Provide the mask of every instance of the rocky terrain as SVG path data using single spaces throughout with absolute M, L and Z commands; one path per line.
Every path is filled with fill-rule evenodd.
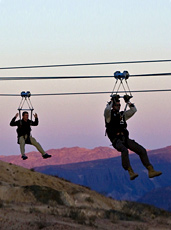
M 141 163 L 139 157 L 135 154 L 130 154 L 130 158 L 133 168 L 140 176 L 134 181 L 130 181 L 128 174 L 125 170 L 122 169 L 121 164 L 120 154 L 112 148 L 104 147 L 97 147 L 93 149 L 88 149 L 76 147 L 70 148 L 66 148 L 47 150 L 48 153 L 52 154 L 52 158 L 46 160 L 41 157 L 40 153 L 36 152 L 31 152 L 27 154 L 29 160 L 23 161 L 20 156 L 21 155 L 0 156 L 0 159 L 4 161 L 16 164 L 28 168 L 32 168 L 36 171 L 51 175 L 55 175 L 66 179 L 74 183 L 86 186 L 100 193 L 118 200 L 125 200 L 136 201 L 154 205 L 157 207 L 170 211 L 171 203 L 169 190 L 169 186 L 171 186 L 171 176 L 171 146 L 169 146 L 164 148 L 148 151 L 148 153 L 151 163 L 156 167 L 154 168 L 163 172 L 162 176 L 153 179 L 149 179 L 146 170 Z
M 159 177 L 151 179 L 148 178 L 148 173 L 142 164 L 140 160 L 138 155 L 134 154 L 130 154 L 130 160 L 133 168 L 139 175 L 134 181 L 130 181 L 129 176 L 127 171 L 123 170 L 121 164 L 121 160 L 120 156 L 112 158 L 76 163 L 60 165 L 53 165 L 38 167 L 35 168 L 36 171 L 42 172 L 51 175 L 56 175 L 60 177 L 64 178 L 74 183 L 90 187 L 92 189 L 100 193 L 118 200 L 123 200 L 140 201 L 146 203 L 155 205 L 157 207 L 163 208 L 170 211 L 171 203 L 170 194 L 167 189 L 171 184 L 171 177 L 168 175 L 171 175 L 171 147 L 167 147 L 158 150 L 150 151 L 148 153 L 151 162 L 154 166 L 156 170 L 161 170 L 163 174 Z
M 61 229 L 71 230 L 80 229 L 107 229 L 117 229 L 122 230 L 126 229 L 135 230 L 139 229 L 141 230 L 146 229 L 151 230 L 155 229 L 162 230 L 166 230 L 171 228 L 171 214 L 163 210 L 152 207 L 154 206 L 145 205 L 133 202 L 121 201 L 117 201 L 103 196 L 85 187 L 73 184 L 69 182 L 53 176 L 46 175 L 36 172 L 32 169 L 27 169 L 13 164 L 0 161 L 0 229 L 16 230 L 29 230 L 46 229 L 44 230 Z

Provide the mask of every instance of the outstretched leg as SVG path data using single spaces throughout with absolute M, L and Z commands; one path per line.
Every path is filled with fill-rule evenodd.
M 132 140 L 128 138 L 127 141 L 127 145 L 129 149 L 139 155 L 140 158 L 142 163 L 146 168 L 150 165 L 151 165 L 149 161 L 149 160 L 146 149 L 133 140 Z
M 31 136 L 30 135 L 30 140 L 31 144 L 35 146 L 40 153 L 41 153 L 43 158 L 46 159 L 51 157 L 51 155 L 47 154 L 43 149 L 40 144 L 36 141 L 36 139 Z
M 140 158 L 143 165 L 147 168 L 148 172 L 148 174 L 149 178 L 153 178 L 154 177 L 159 176 L 163 173 L 160 171 L 155 171 L 153 167 L 150 163 L 147 153 L 147 151 L 140 145 L 133 140 L 129 139 L 127 141 L 127 145 L 130 150 L 133 151 L 138 154 Z
M 30 141 L 32 145 L 36 147 L 38 151 L 42 154 L 42 156 L 46 154 L 46 153 L 41 146 L 36 140 L 36 139 L 31 136 L 30 137 Z

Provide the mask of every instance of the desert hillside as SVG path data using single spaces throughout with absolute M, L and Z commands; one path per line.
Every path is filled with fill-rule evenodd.
M 105 197 L 89 189 L 82 186 L 76 185 L 56 177 L 45 175 L 13 164 L 0 161 L 0 169 L 1 167 L 0 178 L 0 229 L 4 230 L 9 229 L 17 230 L 24 229 L 30 230 L 39 229 L 44 229 L 48 230 L 53 229 L 64 229 L 68 230 L 81 229 L 121 229 L 146 229 L 150 230 L 155 229 L 155 226 L 162 230 L 170 229 L 171 225 L 170 218 L 170 213 L 155 208 L 151 206 L 139 204 L 134 202 L 118 201 Z
M 171 178 L 167 175 L 171 175 L 171 147 L 164 148 L 147 152 L 149 156 L 150 161 L 154 166 L 156 170 L 162 171 L 162 176 L 150 179 L 148 177 L 148 173 L 142 164 L 137 154 L 130 154 L 130 161 L 135 172 L 139 174 L 138 178 L 134 181 L 130 181 L 129 176 L 127 171 L 123 170 L 121 163 L 121 156 L 107 159 L 100 159 L 92 161 L 75 163 L 62 165 L 52 165 L 37 167 L 34 168 L 36 171 L 50 175 L 55 175 L 67 179 L 73 183 L 89 187 L 97 192 L 107 196 L 119 200 L 139 201 L 145 196 L 148 198 L 148 193 L 152 193 L 149 196 L 154 197 L 151 199 L 143 200 L 145 203 L 152 204 L 159 208 L 162 208 L 166 210 L 170 211 L 171 204 L 171 200 L 169 192 L 165 192 L 165 188 L 171 186 Z M 160 192 L 156 193 L 156 189 L 160 189 Z M 153 202 L 155 196 L 155 202 Z

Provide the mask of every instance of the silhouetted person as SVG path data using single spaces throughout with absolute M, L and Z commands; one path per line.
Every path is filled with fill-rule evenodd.
M 108 137 L 112 143 L 113 147 L 121 153 L 122 165 L 124 169 L 128 171 L 131 180 L 135 179 L 138 175 L 138 174 L 134 172 L 131 166 L 129 158 L 129 154 L 128 149 L 134 152 L 139 155 L 140 158 L 143 165 L 147 168 L 149 177 L 150 178 L 161 175 L 163 173 L 162 172 L 154 170 L 152 165 L 150 164 L 146 149 L 134 141 L 129 138 L 129 133 L 127 129 L 127 125 L 126 121 L 134 115 L 137 110 L 134 104 L 133 104 L 128 100 L 130 100 L 130 96 L 125 94 L 124 99 L 125 101 L 129 107 L 129 110 L 123 111 L 120 112 L 120 108 L 121 104 L 120 105 L 119 95 L 114 94 L 111 99 L 111 100 L 107 105 L 105 109 L 104 113 L 106 128 L 106 132 Z
M 42 157 L 46 159 L 47 158 L 51 157 L 51 155 L 47 154 L 43 149 L 40 144 L 36 141 L 36 139 L 31 136 L 31 126 L 37 126 L 38 124 L 38 118 L 37 114 L 34 114 L 35 120 L 36 121 L 32 121 L 28 119 L 29 117 L 28 111 L 27 113 L 26 111 L 22 113 L 22 120 L 19 120 L 15 121 L 19 114 L 17 113 L 13 119 L 11 120 L 10 125 L 11 126 L 17 126 L 18 128 L 17 127 L 18 140 L 18 144 L 20 144 L 20 148 L 21 154 L 22 159 L 25 160 L 28 158 L 25 154 L 25 144 L 29 144 L 34 145 L 37 149 L 42 155 Z

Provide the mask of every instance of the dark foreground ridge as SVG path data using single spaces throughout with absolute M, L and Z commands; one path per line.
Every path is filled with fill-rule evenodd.
M 141 163 L 138 156 L 135 154 L 130 154 L 130 159 L 133 168 L 135 172 L 140 175 L 134 181 L 130 181 L 128 173 L 122 168 L 121 164 L 121 160 L 120 156 L 107 159 L 100 159 L 92 161 L 82 162 L 69 164 L 59 165 L 49 165 L 40 167 L 36 167 L 35 170 L 49 175 L 56 175 L 60 177 L 64 178 L 74 183 L 86 186 L 108 197 L 111 197 L 118 200 L 125 200 L 136 201 L 154 205 L 159 208 L 162 208 L 166 210 L 171 211 L 171 199 L 169 187 L 171 186 L 171 177 L 167 176 L 171 174 L 171 147 L 167 147 L 165 148 L 159 149 L 148 152 L 150 160 L 154 166 L 156 170 L 161 171 L 163 174 L 159 177 L 149 179 L 147 171 Z
M 171 226 L 170 218 L 171 214 L 163 210 L 147 205 L 139 204 L 135 202 L 121 201 L 117 201 L 99 194 L 85 187 L 73 184 L 69 182 L 53 176 L 49 176 L 18 166 L 8 163 L 0 161 L 0 166 L 1 170 L 0 177 L 0 220 L 0 229 L 25 229 L 29 230 L 38 229 L 64 229 L 68 230 L 81 229 L 103 229 L 107 230 L 115 229 L 153 229 L 157 225 L 159 230 L 162 229 L 169 230 Z

